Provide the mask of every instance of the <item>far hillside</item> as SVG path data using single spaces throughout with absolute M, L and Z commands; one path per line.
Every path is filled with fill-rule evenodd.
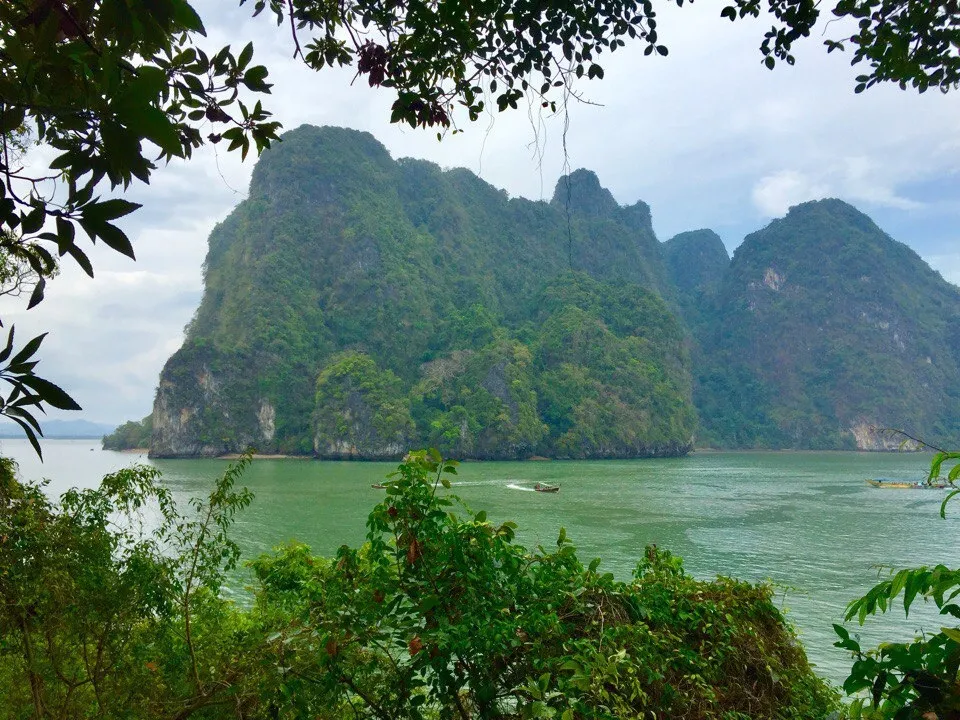
M 111 425 L 83 420 L 48 419 L 42 422 L 43 436 L 50 439 L 98 439 L 109 433 L 115 428 Z M 23 438 L 24 434 L 21 427 L 13 423 L 0 423 L 0 438 L 6 439 Z
M 699 348 L 695 397 L 701 420 L 700 441 L 721 447 L 776 447 L 826 449 L 896 449 L 905 438 L 876 430 L 896 427 L 935 445 L 956 445 L 960 430 L 960 290 L 936 273 L 909 247 L 890 238 L 867 216 L 840 200 L 831 199 L 797 205 L 783 218 L 748 236 L 736 252 L 719 285 L 708 286 L 695 298 L 687 291 L 687 306 L 695 307 L 694 329 Z

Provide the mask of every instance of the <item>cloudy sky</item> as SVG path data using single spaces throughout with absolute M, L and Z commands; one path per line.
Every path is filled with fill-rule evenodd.
M 661 241 L 683 230 L 710 227 L 720 234 L 731 253 L 747 235 L 800 201 L 837 196 L 861 208 L 892 236 L 908 244 L 952 282 L 960 284 L 960 96 L 933 91 L 922 96 L 893 87 L 874 88 L 859 96 L 853 93 L 855 71 L 842 54 L 825 54 L 818 36 L 797 47 L 798 65 L 769 71 L 761 67 L 758 46 L 766 26 L 760 22 L 731 23 L 718 17 L 724 3 L 711 0 L 661 13 L 660 38 L 671 48 L 668 58 L 642 56 L 641 49 L 629 46 L 602 60 L 606 78 L 577 87 L 594 104 L 570 106 L 565 159 L 562 138 L 565 120 L 521 111 L 488 117 L 439 143 L 434 133 L 389 125 L 390 95 L 351 82 L 352 73 L 333 70 L 313 74 L 292 60 L 289 34 L 266 17 L 250 19 L 248 9 L 220 0 L 194 3 L 206 22 L 211 48 L 254 40 L 257 60 L 269 66 L 274 89 L 267 104 L 287 129 L 304 123 L 347 126 L 372 132 L 396 157 L 411 156 L 431 160 L 445 167 L 464 166 L 514 196 L 548 200 L 565 166 L 591 168 L 621 203 L 648 202 Z M 160 368 L 182 342 L 182 331 L 200 302 L 202 265 L 208 232 L 245 196 L 253 164 L 208 148 L 188 163 L 175 163 L 157 172 L 151 185 L 130 194 L 146 206 L 125 223 L 138 255 L 136 262 L 96 249 L 92 255 L 97 276 L 93 281 L 69 265 L 51 285 L 43 305 L 27 313 L 7 303 L 2 310 L 4 322 L 15 321 L 19 338 L 50 330 L 41 355 L 43 375 L 61 384 L 81 403 L 86 420 L 115 423 L 149 414 Z

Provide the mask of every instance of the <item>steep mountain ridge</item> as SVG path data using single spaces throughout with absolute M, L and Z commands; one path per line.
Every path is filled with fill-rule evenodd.
M 211 233 L 204 271 L 205 294 L 183 344 L 162 371 L 154 408 L 152 452 L 155 456 L 210 456 L 246 448 L 344 458 L 393 458 L 410 446 L 434 446 L 459 457 L 636 457 L 683 454 L 693 443 L 719 447 L 891 449 L 901 440 L 875 432 L 874 427 L 898 427 L 931 442 L 954 446 L 960 439 L 960 289 L 947 283 L 906 246 L 891 239 L 865 215 L 839 199 L 804 203 L 745 239 L 731 260 L 720 238 L 710 230 L 689 231 L 659 244 L 646 203 L 621 207 L 590 170 L 577 170 L 559 180 L 550 203 L 511 198 L 464 169 L 443 170 L 423 160 L 395 159 L 371 135 L 351 130 L 305 126 L 291 132 L 257 163 L 247 198 Z
M 249 196 L 212 233 L 204 272 L 205 294 L 182 347 L 163 369 L 154 407 L 154 456 L 213 455 L 253 445 L 262 451 L 311 452 L 333 457 L 387 457 L 406 444 L 435 444 L 452 452 L 479 457 L 520 457 L 534 453 L 589 457 L 616 457 L 683 453 L 690 445 L 696 420 L 690 399 L 690 376 L 682 330 L 658 295 L 669 291 L 647 206 L 619 207 L 590 172 L 571 175 L 572 203 L 512 199 L 465 170 L 444 171 L 421 160 L 394 160 L 371 135 L 350 130 L 304 126 L 291 132 L 256 165 Z M 569 318 L 577 314 L 597 329 L 595 353 L 546 359 L 541 349 L 570 331 Z M 548 403 L 547 374 L 561 373 L 569 394 Z M 544 292 L 565 298 L 550 317 L 542 315 Z M 631 422 L 601 428 L 604 416 L 616 410 Z M 427 382 L 441 365 L 446 368 L 440 384 Z M 587 193 L 607 200 L 591 207 Z M 633 307 L 647 307 L 648 315 L 636 316 Z M 406 404 L 409 420 L 393 409 Z
M 719 291 L 730 264 L 730 257 L 720 237 L 709 228 L 681 233 L 663 243 L 661 249 L 668 280 L 674 289 L 678 310 L 694 337 L 698 339 L 709 331 L 703 325 L 712 321 Z M 697 358 L 697 365 L 702 365 L 704 360 Z
M 830 199 L 800 204 L 762 230 L 748 236 L 737 249 L 716 295 L 714 313 L 698 337 L 708 366 L 700 369 L 697 396 L 705 436 L 720 445 L 880 449 L 898 446 L 902 438 L 880 435 L 871 428 L 901 428 L 935 443 L 960 438 L 960 349 L 956 329 L 960 323 L 960 289 L 944 281 L 913 250 L 889 237 L 867 216 L 840 200 Z

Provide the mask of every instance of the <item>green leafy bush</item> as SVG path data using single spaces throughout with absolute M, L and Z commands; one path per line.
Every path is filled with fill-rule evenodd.
M 106 476 L 98 489 L 68 491 L 56 504 L 46 496 L 41 486 L 18 482 L 12 461 L 3 458 L 0 462 L 0 698 L 0 718 L 146 718 L 231 716 L 208 712 L 225 704 L 242 709 L 252 702 L 250 656 L 261 653 L 258 639 L 245 630 L 252 621 L 219 596 L 225 574 L 238 562 L 239 550 L 226 534 L 235 512 L 247 505 L 252 495 L 233 488 L 248 458 L 233 466 L 221 477 L 208 497 L 194 502 L 190 517 L 178 513 L 168 490 L 158 484 L 159 471 L 142 465 Z M 160 523 L 151 531 L 142 525 L 145 514 Z

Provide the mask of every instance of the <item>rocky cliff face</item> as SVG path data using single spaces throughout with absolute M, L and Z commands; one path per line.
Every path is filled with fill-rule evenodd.
M 263 452 L 314 453 L 324 457 L 378 458 L 398 455 L 406 445 L 435 445 L 448 452 L 471 457 L 520 457 L 561 452 L 568 455 L 594 457 L 596 417 L 585 410 L 601 400 L 621 407 L 641 436 L 611 446 L 624 455 L 684 452 L 694 428 L 689 369 L 679 324 L 657 296 L 670 290 L 646 205 L 621 208 L 592 173 L 583 170 L 561 179 L 553 203 L 512 199 L 465 170 L 442 171 L 432 164 L 414 160 L 395 161 L 371 135 L 346 129 L 303 127 L 291 132 L 256 165 L 248 198 L 210 235 L 204 296 L 184 344 L 163 369 L 155 402 L 153 456 L 213 455 L 254 446 Z M 564 298 L 565 306 L 613 322 L 626 311 L 606 309 L 624 286 L 635 290 L 632 301 L 650 312 L 601 336 L 596 355 L 581 358 L 576 382 L 567 383 L 570 396 L 546 402 L 543 376 L 554 369 L 538 363 L 538 345 L 548 340 L 536 331 L 544 288 L 561 276 L 581 292 Z M 454 357 L 473 358 L 439 386 L 429 383 L 430 368 Z M 608 359 L 613 350 L 645 371 L 642 391 Z M 657 342 L 641 339 L 658 332 Z
M 193 347 L 182 350 L 167 363 L 158 388 L 152 417 L 153 425 L 150 453 L 152 457 L 212 457 L 252 447 L 260 451 L 271 451 L 276 431 L 276 409 L 268 399 L 259 397 L 259 402 L 245 402 L 251 393 L 250 377 L 245 374 L 249 367 L 244 358 L 220 357 L 208 348 Z

